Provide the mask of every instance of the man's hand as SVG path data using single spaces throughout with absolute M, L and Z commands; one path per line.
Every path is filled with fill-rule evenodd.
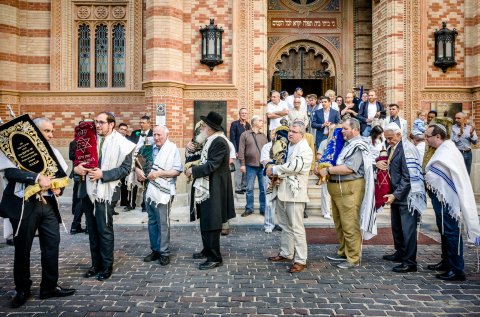
M 98 168 L 91 169 L 88 173 L 89 178 L 91 182 L 93 182 L 95 181 L 103 178 L 103 174 L 102 170 Z
M 319 172 L 318 172 L 320 176 L 324 177 L 328 175 L 327 168 L 322 168 L 322 170 L 321 168 Z
M 395 196 L 392 194 L 388 194 L 383 196 L 385 198 L 387 198 L 386 204 L 389 205 L 391 205 L 395 200 Z
M 186 145 L 186 149 L 191 152 L 195 150 L 195 147 L 192 141 L 191 141 Z
M 56 197 L 60 196 L 61 192 L 61 189 L 59 188 L 55 188 L 57 189 L 52 189 L 52 193 L 56 196 L 58 196 Z
M 240 169 L 240 170 L 244 175 L 246 172 L 246 166 L 241 166 Z
M 85 176 L 91 169 L 86 168 L 83 166 L 87 163 L 81 163 L 75 167 L 74 168 L 74 173 L 81 176 Z
M 388 166 L 388 163 L 385 161 L 377 161 L 376 164 L 377 168 L 381 170 L 387 170 Z
M 142 182 L 146 180 L 147 179 L 145 175 L 143 170 L 137 167 L 136 166 L 135 171 L 136 175 L 138 180 Z
M 190 168 L 185 171 L 185 175 L 188 177 L 192 175 L 192 168 Z
M 273 171 L 272 167 L 268 167 L 266 171 L 266 175 L 268 176 L 272 176 L 273 175 Z
M 46 191 L 50 189 L 51 187 L 51 177 L 40 174 L 38 178 L 38 183 L 40 186 L 42 191 Z
M 366 122 L 369 123 L 373 121 L 373 120 L 369 118 L 370 119 L 366 119 Z
M 160 171 L 151 171 L 147 176 L 147 178 L 151 181 L 155 180 L 157 178 L 162 176 L 163 171 L 159 170 Z M 143 171 L 142 172 L 143 174 Z

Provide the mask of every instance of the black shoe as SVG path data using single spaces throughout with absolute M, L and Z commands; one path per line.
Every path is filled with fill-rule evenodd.
M 150 254 L 143 258 L 144 262 L 150 262 L 158 260 L 160 258 L 160 254 L 156 251 L 152 251 Z
M 436 278 L 447 281 L 465 281 L 466 279 L 466 277 L 464 273 L 454 273 L 453 271 L 449 271 L 442 274 L 438 274 L 437 273 Z
M 393 253 L 395 254 L 385 255 L 382 257 L 384 260 L 395 262 L 402 262 L 402 257 L 397 254 L 399 253 Z
M 198 252 L 200 253 L 194 253 L 192 256 L 193 259 L 203 259 L 208 257 L 202 252 Z
M 260 215 L 265 216 L 265 211 L 260 211 Z
M 12 299 L 10 303 L 10 307 L 13 308 L 17 308 L 23 305 L 28 299 L 31 295 L 31 291 L 29 290 L 25 291 L 23 291 L 17 292 L 15 296 Z
M 199 265 L 199 270 L 205 270 L 212 269 L 216 267 L 218 267 L 222 265 L 222 262 L 218 262 L 208 261 L 208 260 L 200 264 Z
M 304 218 L 308 218 L 308 216 L 305 210 L 304 212 L 303 218 L 304 216 Z
M 236 190 L 235 193 L 238 194 L 243 194 L 246 192 L 242 190 Z
M 125 212 L 126 211 L 134 210 L 136 208 L 131 206 L 126 206 L 125 208 Z
M 85 227 L 84 232 L 86 234 L 88 234 L 88 229 L 89 228 Z
M 163 266 L 165 266 L 169 264 L 170 262 L 170 258 L 169 256 L 165 256 L 161 255 L 159 260 L 159 264 Z
M 412 265 L 408 265 L 403 264 L 393 267 L 392 271 L 396 273 L 404 273 L 413 272 L 417 272 L 417 267 Z
M 448 271 L 450 270 L 448 266 L 444 261 L 440 261 L 439 263 L 431 265 L 428 265 L 427 268 L 429 270 Z
M 71 235 L 75 235 L 76 234 L 85 232 L 86 231 L 82 228 L 80 227 L 78 228 L 71 228 L 70 233 Z
M 146 209 L 144 208 L 142 208 L 141 212 L 146 212 Z
M 110 278 L 112 273 L 112 269 L 111 267 L 103 271 L 97 275 L 97 280 L 102 281 L 103 281 Z
M 252 214 L 254 212 L 244 211 L 241 215 L 241 217 L 246 217 Z
M 89 269 L 84 275 L 85 278 L 89 278 L 97 275 L 97 274 L 101 271 L 93 266 L 92 265 Z
M 13 239 L 7 239 L 6 242 L 6 244 L 10 246 L 14 246 L 14 242 Z
M 275 225 L 273 229 L 273 231 L 280 231 L 281 233 L 282 229 L 279 225 Z
M 71 289 L 63 288 L 59 286 L 57 286 L 52 290 L 46 291 L 40 290 L 40 299 L 46 299 L 54 297 L 65 297 L 73 295 L 76 291 L 75 289 Z

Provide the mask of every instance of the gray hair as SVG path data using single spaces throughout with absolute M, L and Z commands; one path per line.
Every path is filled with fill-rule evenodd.
M 38 117 L 34 119 L 33 120 L 34 124 L 38 127 L 40 128 L 41 125 L 45 122 L 51 123 L 52 121 L 46 117 Z
M 251 126 L 252 124 L 252 127 L 255 122 L 256 121 L 261 118 L 259 117 L 261 116 L 255 115 L 251 118 Z
M 357 119 L 353 118 L 350 118 L 346 120 L 343 122 L 348 123 L 348 124 L 352 130 L 356 129 L 360 131 L 360 123 Z
M 306 127 L 304 122 L 300 120 L 296 120 L 294 121 L 289 125 L 292 127 L 298 127 L 300 128 L 300 132 L 303 134 L 307 133 L 306 132 Z
M 162 128 L 166 135 L 168 136 L 169 132 L 168 128 L 166 126 L 162 125 L 158 125 L 154 127 L 154 129 L 157 128 Z
M 385 127 L 384 132 L 388 131 L 392 131 L 393 132 L 396 134 L 402 134 L 403 130 L 402 132 L 401 126 L 400 128 L 395 122 L 391 122 Z

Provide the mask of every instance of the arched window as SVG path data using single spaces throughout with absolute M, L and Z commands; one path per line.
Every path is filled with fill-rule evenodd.
M 126 62 L 125 57 L 125 27 L 121 24 L 116 24 L 113 28 L 113 38 L 112 57 L 113 61 L 112 84 L 113 87 L 125 87 L 125 66 Z
M 78 87 L 84 88 L 86 87 L 90 87 L 90 28 L 88 24 L 83 24 L 79 26 L 78 33 Z
M 95 87 L 108 87 L 108 30 L 106 25 L 102 24 L 96 27 L 95 34 Z

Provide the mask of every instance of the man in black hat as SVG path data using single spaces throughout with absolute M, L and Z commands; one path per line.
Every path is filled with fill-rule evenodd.
M 193 254 L 193 259 L 201 259 L 206 258 L 206 261 L 198 265 L 200 270 L 212 269 L 221 265 L 223 261 L 220 252 L 220 235 L 223 223 L 235 217 L 232 182 L 231 181 L 231 174 L 229 166 L 230 148 L 226 137 L 221 126 L 223 119 L 221 115 L 215 112 L 209 112 L 207 116 L 201 116 L 201 119 L 206 123 L 202 128 L 202 133 L 207 138 L 201 154 L 200 164 L 187 169 L 185 173 L 188 176 L 193 175 L 194 181 L 192 188 L 191 217 L 192 222 L 197 218 L 200 218 L 200 224 L 203 246 L 203 251 Z

